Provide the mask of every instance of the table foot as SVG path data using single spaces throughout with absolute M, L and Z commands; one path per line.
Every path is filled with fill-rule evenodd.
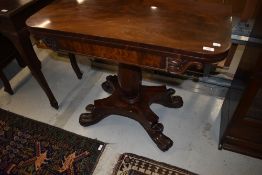
M 151 102 L 155 103 L 160 104 L 166 107 L 173 108 L 179 108 L 183 106 L 183 101 L 181 96 L 176 96 L 175 94 L 175 90 L 171 88 L 170 88 L 166 90 L 162 89 L 165 87 L 158 87 L 157 92 L 158 95 L 155 95 Z
M 146 128 L 146 132 L 147 131 L 149 135 L 156 144 L 160 150 L 165 151 L 166 151 L 170 148 L 172 147 L 173 143 L 173 141 L 168 137 L 161 132 L 163 131 L 160 131 L 157 125 L 162 125 L 161 123 L 157 123 L 150 128 L 152 129 L 147 130 Z
M 94 105 L 88 105 L 86 108 L 87 112 L 80 115 L 79 121 L 82 126 L 89 126 L 97 123 L 103 119 L 109 116 L 114 114 L 124 116 L 135 120 L 141 124 L 158 147 L 160 150 L 164 151 L 168 150 L 173 144 L 173 141 L 168 137 L 163 134 L 164 126 L 158 122 L 159 117 L 150 109 L 150 105 L 153 103 L 161 104 L 168 107 L 177 108 L 181 107 L 183 104 L 182 98 L 179 96 L 174 96 L 175 91 L 172 89 L 167 89 L 166 86 L 140 86 L 139 96 L 135 99 L 137 100 L 130 99 L 124 95 L 120 86 L 119 85 L 117 76 L 108 76 L 106 80 L 102 85 L 103 89 L 107 92 L 113 94 L 108 97 L 100 100 L 95 100 Z
M 102 86 L 103 90 L 107 92 L 108 93 L 112 94 L 115 89 L 115 87 L 117 83 L 118 79 L 117 81 L 117 77 L 115 74 L 114 76 L 110 75 L 106 77 L 106 80 L 103 84 L 102 82 Z
M 14 93 L 10 84 L 9 81 L 1 69 L 0 72 L 0 79 L 2 80 L 4 87 L 4 91 L 5 91 L 11 95 L 15 94 Z
M 106 113 L 108 112 L 104 110 L 99 110 L 99 108 L 96 108 L 94 105 L 90 104 L 86 107 L 86 109 L 87 113 L 82 113 L 80 116 L 79 121 L 80 125 L 85 126 L 89 126 L 97 123 L 106 117 L 110 115 L 110 114 Z
M 57 101 L 56 100 L 51 102 L 50 101 L 50 105 L 57 110 L 59 109 L 59 106 Z

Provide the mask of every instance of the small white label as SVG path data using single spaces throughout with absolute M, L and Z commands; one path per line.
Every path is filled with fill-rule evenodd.
M 231 38 L 237 40 L 244 41 L 248 41 L 249 39 L 249 37 L 236 35 L 231 35 Z
M 210 47 L 207 47 L 203 46 L 203 50 L 208 51 L 214 52 L 215 49 Z
M 219 43 L 213 43 L 213 46 L 216 47 L 221 47 L 221 44 Z
M 100 145 L 98 148 L 99 152 L 103 147 L 103 145 Z
M 244 36 L 240 36 L 240 40 L 247 41 L 249 40 L 249 37 Z
M 1 12 L 5 13 L 9 11 L 6 9 L 1 9 Z
M 150 7 L 152 10 L 156 10 L 158 8 L 156 6 L 152 6 Z

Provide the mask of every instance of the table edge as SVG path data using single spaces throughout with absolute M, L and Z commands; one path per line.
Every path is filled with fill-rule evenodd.
M 114 46 L 123 47 L 131 49 L 132 48 L 136 50 L 147 51 L 157 53 L 163 55 L 169 55 L 171 56 L 175 54 L 179 54 L 184 55 L 190 57 L 194 60 L 205 63 L 213 63 L 218 62 L 222 60 L 226 57 L 231 46 L 232 42 L 230 42 L 230 44 L 225 52 L 217 53 L 213 54 L 207 52 L 206 54 L 195 52 L 188 51 L 160 46 L 153 45 L 149 44 L 139 43 L 131 41 L 128 41 L 110 38 L 101 37 L 97 36 L 74 33 L 69 32 L 46 29 L 35 27 L 28 26 L 27 21 L 26 24 L 30 33 L 37 36 L 38 34 L 47 35 L 58 36 L 66 38 L 72 38 L 84 40 Z

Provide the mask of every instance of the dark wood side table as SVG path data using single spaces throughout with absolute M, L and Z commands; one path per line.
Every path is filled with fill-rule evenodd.
M 172 146 L 173 141 L 162 133 L 164 128 L 162 124 L 158 122 L 158 117 L 150 108 L 151 103 L 158 103 L 167 107 L 178 108 L 182 106 L 183 102 L 181 96 L 175 96 L 175 90 L 166 88 L 166 86 L 143 86 L 141 83 L 142 78 L 141 73 L 141 68 L 156 69 L 173 73 L 182 73 L 188 68 L 192 66 L 201 67 L 205 63 L 212 63 L 217 62 L 225 58 L 231 45 L 231 9 L 227 6 L 209 3 L 199 3 L 189 0 L 167 0 L 163 1 L 157 0 L 102 0 L 82 1 L 56 0 L 51 4 L 42 9 L 27 20 L 27 24 L 35 37 L 42 40 L 51 48 L 55 50 L 65 51 L 78 54 L 90 55 L 102 59 L 110 60 L 119 64 L 118 76 L 108 76 L 106 80 L 102 85 L 103 89 L 112 95 L 105 99 L 95 100 L 94 105 L 88 105 L 86 108 L 88 112 L 81 115 L 79 121 L 81 125 L 86 126 L 94 124 L 108 116 L 114 114 L 125 116 L 133 119 L 139 122 L 144 128 L 152 139 L 162 151 L 168 150 Z
M 26 19 L 31 15 L 52 1 L 53 0 L 0 0 L 0 33 L 7 37 L 15 46 L 17 50 L 21 56 L 23 60 L 30 70 L 32 74 L 38 82 L 48 97 L 51 105 L 52 106 L 57 109 L 58 108 L 58 104 L 55 98 L 48 85 L 44 76 L 41 71 L 41 63 L 38 59 L 32 47 L 31 42 L 29 38 L 29 33 L 25 24 Z

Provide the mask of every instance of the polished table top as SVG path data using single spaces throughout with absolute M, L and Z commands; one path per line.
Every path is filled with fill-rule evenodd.
M 92 39 L 99 39 L 99 41 L 114 42 L 120 44 L 124 44 L 126 47 L 131 46 L 142 47 L 148 49 L 154 49 L 171 52 L 176 51 L 192 54 L 196 56 L 212 58 L 227 52 L 231 45 L 231 24 L 232 20 L 230 7 L 225 5 L 209 3 L 204 3 L 191 0 L 105 0 L 56 0 L 56 1 L 42 9 L 27 20 L 27 25 L 35 29 L 79 34 Z

